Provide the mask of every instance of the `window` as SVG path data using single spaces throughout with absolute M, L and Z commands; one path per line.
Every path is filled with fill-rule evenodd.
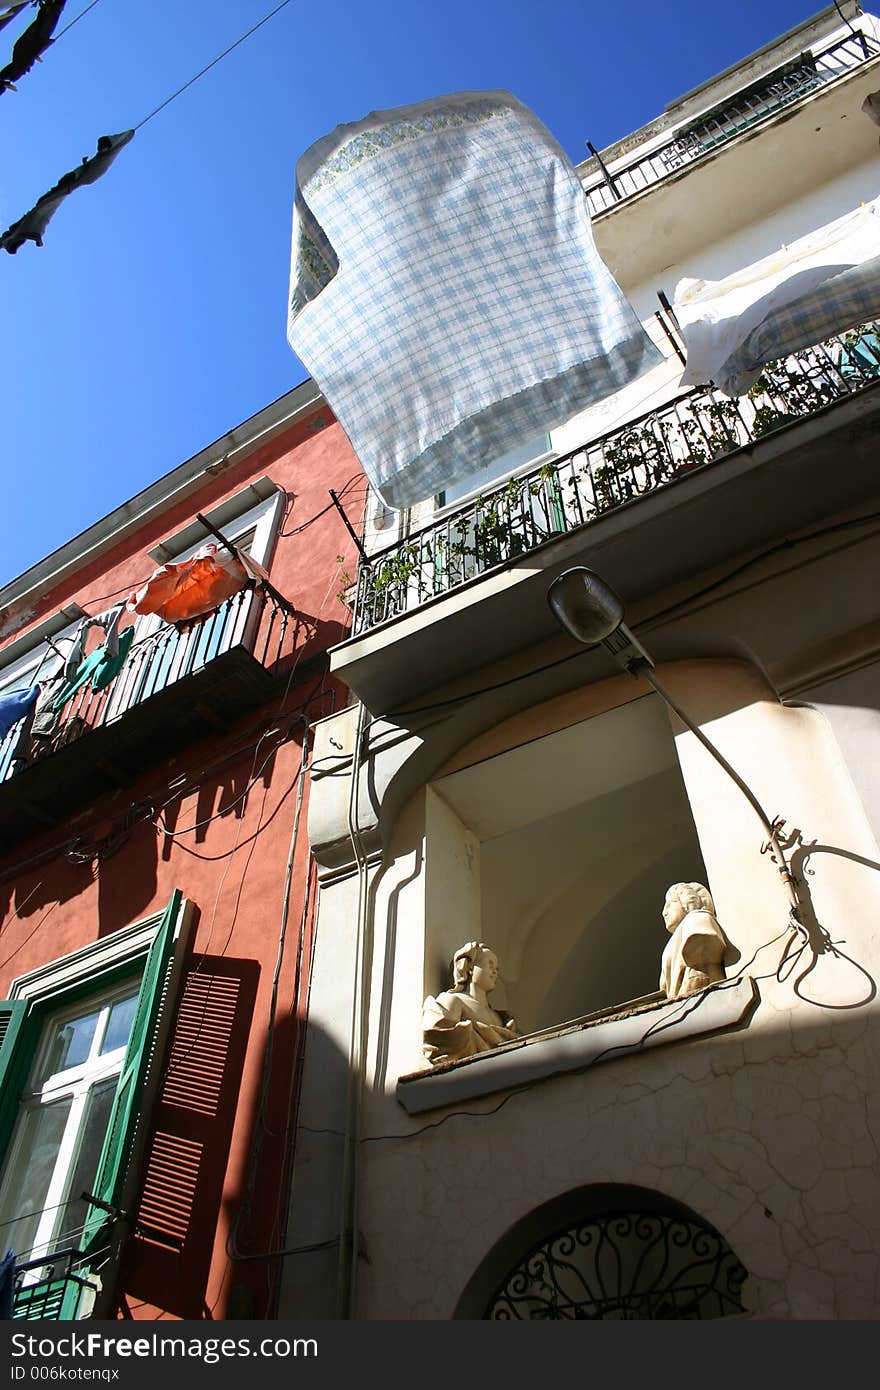
M 41 1038 L 22 1098 L 6 1168 L 0 1187 L 0 1222 L 6 1245 L 28 1261 L 61 1247 L 78 1243 L 89 1209 L 80 1194 L 92 1191 L 113 1101 L 129 1039 L 140 982 L 139 977 L 109 992 L 104 991 L 50 1015 L 43 1025 Z
M 157 1082 L 180 982 L 189 928 L 189 912 L 177 889 L 164 912 L 47 965 L 14 982 L 11 999 L 0 1002 L 0 1154 L 5 1160 L 0 1181 L 0 1215 L 5 1243 L 25 1268 L 20 1294 L 27 1299 L 27 1317 L 47 1316 L 33 1292 L 41 1287 L 54 1297 L 59 1281 L 52 1257 L 71 1247 L 80 1252 L 79 1276 L 88 1271 L 89 1257 L 100 1258 L 105 1285 L 112 1284 L 113 1262 L 121 1251 L 121 1236 L 111 1215 L 127 1208 L 133 1197 L 150 1104 Z M 72 1300 L 61 1296 L 51 1316 L 75 1316 L 79 1283 Z M 82 1200 L 85 1191 L 98 1202 Z
M 744 1315 L 743 1288 L 749 1274 L 723 1236 L 696 1212 L 656 1191 L 623 1184 L 596 1184 L 560 1195 L 516 1223 L 488 1254 L 462 1294 L 456 1317 L 496 1320 L 702 1320 Z
M 70 614 L 73 609 L 57 615 L 20 642 L 14 642 L 2 653 L 7 662 L 0 671 L 0 694 L 19 689 L 26 689 L 38 682 L 46 680 L 57 674 L 79 626 L 81 615 L 70 620 Z M 0 742 L 0 783 L 13 774 L 12 762 L 21 726 L 19 720 Z
M 252 591 L 245 590 L 224 601 L 215 611 L 178 628 L 155 615 L 141 615 L 136 620 L 132 652 L 111 693 L 106 716 L 107 721 L 180 679 L 204 667 L 210 660 L 238 645 L 250 645 L 260 618 L 259 606 L 254 604 Z M 229 541 L 267 567 L 282 511 L 284 495 L 272 487 L 271 495 L 248 507 L 252 489 L 240 500 L 238 513 L 229 511 L 232 503 L 207 514 L 207 519 L 218 526 Z M 192 557 L 205 544 L 215 539 L 197 521 L 150 553 L 158 563 L 179 563 Z
M 515 448 L 452 486 L 438 496 L 437 501 L 438 509 L 451 505 L 478 493 L 483 488 L 494 486 L 506 477 L 532 464 L 536 464 L 552 452 L 550 434 L 545 432 L 525 440 Z

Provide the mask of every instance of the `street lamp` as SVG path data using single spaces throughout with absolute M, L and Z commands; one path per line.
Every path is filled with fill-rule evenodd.
M 702 731 L 689 717 L 656 676 L 652 658 L 623 621 L 623 604 L 618 594 L 600 575 L 584 567 L 575 567 L 564 572 L 552 582 L 548 591 L 548 600 L 552 613 L 563 629 L 577 641 L 587 646 L 602 645 L 633 678 L 643 677 L 735 783 L 759 817 L 773 851 L 778 870 L 788 892 L 795 921 L 800 921 L 799 905 L 793 877 L 779 842 L 777 829 L 749 787 Z

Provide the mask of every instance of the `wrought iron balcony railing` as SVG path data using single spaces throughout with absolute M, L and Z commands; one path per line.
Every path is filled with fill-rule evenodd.
M 733 96 L 697 121 L 678 131 L 674 138 L 642 157 L 609 171 L 600 163 L 602 177 L 585 189 L 591 217 L 599 216 L 615 205 L 687 166 L 765 118 L 880 54 L 878 44 L 859 30 L 855 30 L 817 54 L 805 54 Z
M 297 627 L 295 611 L 276 591 L 259 586 L 238 592 L 207 616 L 174 626 L 154 618 L 141 620 L 130 653 L 116 680 L 103 690 L 94 691 L 89 683 L 83 686 L 59 713 L 57 720 L 40 739 L 32 738 L 26 750 L 19 748 L 20 725 L 15 726 L 0 744 L 0 784 L 89 734 L 117 723 L 154 696 L 203 671 L 212 662 L 237 648 L 243 648 L 260 666 L 271 672 L 283 658 L 292 654 Z
M 97 1291 L 97 1285 L 87 1277 L 88 1271 L 81 1268 L 84 1257 L 79 1250 L 71 1248 L 19 1264 L 16 1271 L 17 1283 L 13 1299 L 13 1318 L 25 1320 L 71 1320 L 77 1317 L 84 1294 L 92 1294 Z
M 769 366 L 747 396 L 735 401 L 708 387 L 684 393 L 636 420 L 475 499 L 393 546 L 376 553 L 358 575 L 353 633 L 360 633 L 518 558 L 554 538 L 588 525 L 603 515 L 654 492 L 687 473 L 720 460 L 774 430 L 810 416 L 861 391 L 880 379 L 880 325 L 872 324 L 838 336 Z

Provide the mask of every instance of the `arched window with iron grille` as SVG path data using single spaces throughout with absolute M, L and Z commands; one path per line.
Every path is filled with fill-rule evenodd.
M 516 1224 L 489 1253 L 463 1293 L 455 1316 L 496 1320 L 681 1320 L 712 1319 L 745 1313 L 742 1293 L 748 1272 L 721 1234 L 695 1212 L 655 1191 L 627 1185 L 594 1185 L 573 1191 L 544 1205 Z

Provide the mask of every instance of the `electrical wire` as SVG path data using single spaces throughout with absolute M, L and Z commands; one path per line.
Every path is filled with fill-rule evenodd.
M 835 7 L 841 19 L 855 37 L 862 37 L 858 31 L 853 26 L 844 13 L 842 8 L 838 0 L 834 0 Z
M 205 968 L 213 938 L 220 899 L 235 855 L 239 848 L 244 819 L 243 815 L 238 819 L 235 843 L 228 855 L 215 896 L 209 925 L 207 941 L 199 948 L 197 963 L 188 974 L 187 983 L 206 973 Z M 166 1071 L 167 1079 L 182 1069 L 194 1052 L 200 1041 L 203 1027 L 208 1013 L 212 985 L 216 976 L 211 974 L 208 978 L 208 986 L 204 993 L 200 1015 L 195 1026 L 195 1032 L 185 1052 L 178 1057 L 170 1053 Z M 249 838 L 252 848 L 241 875 L 235 909 L 231 916 L 226 940 L 218 958 L 223 959 L 234 930 L 244 882 L 257 838 L 262 828 L 262 814 L 265 804 L 261 807 L 256 830 Z M 280 805 L 288 793 L 288 788 L 282 795 Z M 257 751 L 255 751 L 252 770 L 256 764 Z
M 670 605 L 644 617 L 631 625 L 637 632 L 687 607 L 697 600 L 725 585 L 735 578 L 775 554 L 826 536 L 880 521 L 880 512 L 873 512 L 822 527 L 794 538 L 786 538 L 758 553 L 717 579 Z M 374 718 L 371 723 L 383 719 L 391 723 L 399 722 L 401 718 L 414 714 L 429 713 L 499 690 L 555 668 L 584 655 L 585 648 L 580 648 L 568 655 L 490 685 L 474 688 L 459 695 L 428 704 L 404 707 Z
M 580 1067 L 567 1072 L 539 1077 L 518 1086 L 511 1087 L 501 1101 L 488 1110 L 453 1110 L 436 1120 L 407 1132 L 365 1136 L 359 1141 L 364 1144 L 403 1141 L 416 1138 L 447 1123 L 451 1119 L 462 1117 L 475 1118 L 495 1115 L 512 1099 L 534 1089 L 547 1081 L 568 1076 L 582 1075 L 613 1053 L 619 1051 L 625 1056 L 642 1050 L 649 1037 L 654 1036 L 685 1017 L 699 1005 L 711 994 L 738 984 L 760 953 L 801 928 L 791 917 L 789 925 L 769 941 L 761 944 L 737 973 L 712 987 L 679 1001 L 683 1007 L 670 1019 L 667 1014 L 654 1023 L 638 1041 L 606 1048 Z M 315 1128 L 300 1124 L 300 1131 L 315 1134 L 328 1134 L 342 1138 L 344 1131 L 330 1128 Z M 771 976 L 754 977 L 763 980 Z
M 173 781 L 165 786 L 169 792 L 174 785 L 174 793 L 158 806 L 157 811 L 163 811 L 166 807 L 182 797 L 196 792 L 207 780 L 234 764 L 256 745 L 249 743 L 237 748 L 212 764 L 198 766 L 199 780 L 188 781 L 175 786 Z M 68 838 L 47 847 L 28 859 L 11 862 L 5 872 L 0 875 L 0 881 L 19 875 L 26 870 L 45 863 L 59 855 L 75 851 L 82 843 L 82 836 Z M 292 711 L 287 711 L 284 716 L 291 719 L 303 712 L 316 700 L 333 699 L 333 691 L 324 689 L 325 673 L 313 688 L 306 700 Z M 217 856 L 202 856 L 182 845 L 184 851 L 203 858 L 223 858 L 229 851 Z M 173 840 L 178 832 L 167 827 L 161 832 Z M 261 720 L 252 726 L 250 732 L 257 732 L 266 721 Z M 131 803 L 124 814 L 128 815 L 142 803 Z M 277 714 L 273 712 L 269 722 L 277 724 Z M 226 812 L 218 812 L 209 819 L 217 819 Z M 277 806 L 270 819 L 277 813 Z
M 60 904 L 55 901 L 47 910 L 31 930 L 0 963 L 0 968 L 5 968 L 15 957 L 32 939 L 42 928 L 45 922 L 48 918 L 56 909 Z
M 336 509 L 336 504 L 332 501 L 305 521 L 287 531 L 279 531 L 279 537 L 288 538 L 299 533 L 329 512 Z M 369 486 L 368 481 L 363 474 L 354 474 L 338 492 L 337 497 L 341 500 L 352 486 L 360 480 L 365 487 Z
M 576 659 L 584 655 L 584 648 L 580 649 L 563 657 L 487 686 L 464 692 L 460 695 L 425 705 L 407 707 L 379 717 L 393 723 L 401 718 L 413 714 L 427 713 L 469 700 L 485 694 L 491 693 L 556 668 Z
M 99 0 L 90 0 L 90 3 L 81 11 L 62 29 L 53 38 L 52 43 L 57 43 L 59 39 L 63 36 L 91 10 L 99 3 Z
M 640 620 L 634 627 L 641 628 L 664 619 L 728 583 L 758 564 L 778 553 L 793 549 L 801 545 L 826 536 L 880 521 L 880 512 L 872 512 L 816 529 L 794 538 L 787 537 L 753 556 L 715 580 L 663 609 L 659 610 Z
M 297 783 L 297 797 L 285 874 L 281 918 L 269 1009 L 256 1126 L 256 1137 L 252 1146 L 249 1172 L 241 1202 L 230 1225 L 226 1243 L 227 1256 L 236 1260 L 255 1257 L 245 1255 L 238 1249 L 237 1236 L 241 1221 L 252 1211 L 264 1138 L 268 1133 L 267 1117 L 274 1048 L 275 1028 L 280 978 L 287 935 L 293 870 L 298 840 L 308 758 L 309 726 L 304 720 L 300 767 Z
M 22 903 L 16 906 L 15 910 L 10 917 L 4 920 L 0 927 L 0 933 L 15 920 L 20 918 L 21 913 L 34 894 L 38 892 L 43 885 L 43 881 L 41 881 L 33 887 L 25 898 Z
M 135 132 L 139 130 L 199 80 L 203 76 L 249 38 L 289 4 L 292 0 L 282 0 L 279 4 L 249 29 L 146 116 L 134 127 Z
M 123 594 L 128 594 L 132 592 L 132 584 L 129 582 L 118 589 L 102 595 L 86 597 L 80 603 L 85 609 L 96 608 Z M 288 538 L 304 530 L 329 511 L 333 509 L 335 504 L 331 502 L 305 521 L 288 531 L 279 528 L 278 538 Z M 350 487 L 360 479 L 366 484 L 367 481 L 362 474 L 354 474 L 339 491 L 338 495 L 340 499 Z M 286 494 L 289 498 L 288 512 L 293 503 L 294 499 L 291 494 Z
M 350 1025 L 349 1059 L 339 1231 L 339 1240 L 345 1257 L 340 1260 L 337 1275 L 337 1316 L 350 1319 L 354 1316 L 357 1270 L 357 1221 L 359 1182 L 359 1145 L 368 1021 L 367 998 L 372 955 L 367 897 L 367 858 L 363 844 L 359 820 L 360 781 L 366 708 L 359 700 L 356 734 L 350 774 L 348 805 L 348 826 L 351 845 L 357 868 L 357 901 L 355 919 L 355 954 Z

